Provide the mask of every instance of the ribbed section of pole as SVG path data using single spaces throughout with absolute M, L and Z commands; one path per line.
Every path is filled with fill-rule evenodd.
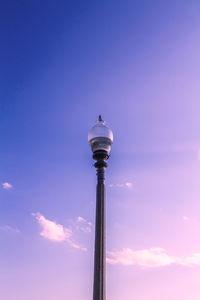
M 101 168 L 97 168 L 97 180 L 98 180 L 97 184 L 96 207 L 96 216 L 95 239 L 95 243 L 94 266 L 94 277 L 93 296 L 93 300 L 106 300 L 105 280 L 106 270 L 105 246 L 105 189 L 104 178 L 105 168 L 103 167 L 99 167 Z

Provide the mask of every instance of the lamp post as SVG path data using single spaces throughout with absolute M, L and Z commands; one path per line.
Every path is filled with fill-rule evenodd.
M 95 237 L 95 242 L 94 265 L 94 272 L 93 295 L 93 300 L 105 300 L 106 298 L 105 280 L 106 270 L 106 259 L 105 230 L 105 168 L 108 166 L 106 161 L 109 157 L 109 155 L 113 141 L 113 134 L 111 130 L 102 119 L 100 115 L 96 123 L 89 132 L 88 137 L 88 141 L 93 153 L 93 159 L 96 160 L 94 165 L 97 170 L 97 177 L 96 200 L 96 214 Z

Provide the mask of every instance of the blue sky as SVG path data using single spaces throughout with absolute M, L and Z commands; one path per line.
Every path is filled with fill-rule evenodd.
M 114 142 L 108 168 L 106 172 L 107 194 L 107 300 L 161 300 L 199 300 L 200 294 L 199 282 L 200 252 L 199 180 L 200 176 L 200 82 L 200 5 L 198 1 L 85 1 L 9 1 L 2 3 L 0 14 L 0 85 L 0 128 L 1 140 L 0 155 L 1 159 L 0 178 L 0 279 L 3 287 L 0 292 L 0 298 L 5 300 L 34 299 L 62 300 L 67 299 L 84 300 L 92 297 L 95 196 L 96 175 L 87 141 L 87 134 L 100 113 L 114 132 Z

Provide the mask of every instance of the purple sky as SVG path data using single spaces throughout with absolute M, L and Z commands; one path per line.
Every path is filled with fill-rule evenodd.
M 114 132 L 114 143 L 106 172 L 107 194 L 107 300 L 200 300 L 200 33 L 200 4 L 198 0 L 150 1 L 146 0 L 104 1 L 70 1 L 8 0 L 2 4 L 0 12 L 0 75 L 1 79 L 0 100 L 1 167 L 0 172 L 0 299 L 5 300 L 81 300 L 92 299 L 96 175 L 87 139 L 88 132 L 100 113 Z

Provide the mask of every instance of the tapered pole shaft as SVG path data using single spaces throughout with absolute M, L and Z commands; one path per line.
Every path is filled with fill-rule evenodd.
M 106 300 L 105 280 L 106 272 L 106 266 L 105 247 L 106 249 L 105 240 L 105 182 L 105 167 L 97 167 L 97 179 L 96 202 L 96 214 L 95 237 L 95 243 L 94 266 L 94 277 L 93 296 L 93 300 Z

